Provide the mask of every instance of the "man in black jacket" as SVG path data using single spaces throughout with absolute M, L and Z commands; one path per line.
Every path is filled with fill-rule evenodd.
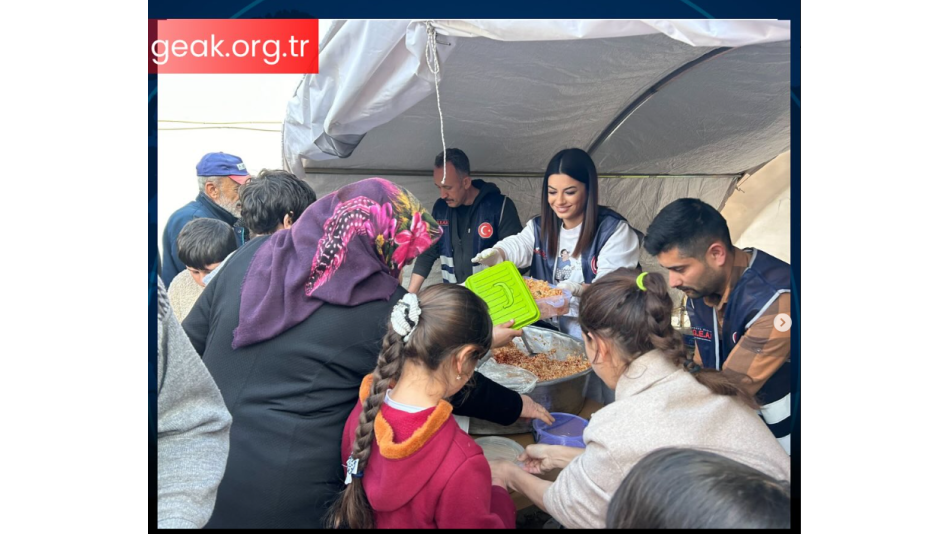
M 484 181 L 471 179 L 468 157 L 459 149 L 451 148 L 446 151 L 447 155 L 439 154 L 434 164 L 433 179 L 441 194 L 432 211 L 434 217 L 443 230 L 443 237 L 416 260 L 409 287 L 410 293 L 418 292 L 437 258 L 441 260 L 443 283 L 463 283 L 468 277 L 482 269 L 482 265 L 473 265 L 471 259 L 481 251 L 491 248 L 499 241 L 523 230 L 514 202 L 502 194 L 496 185 Z

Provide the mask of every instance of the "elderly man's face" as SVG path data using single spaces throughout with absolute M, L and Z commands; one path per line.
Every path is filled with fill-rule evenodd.
M 241 206 L 239 194 L 240 185 L 229 177 L 223 177 L 215 182 L 209 196 L 214 202 L 236 217 L 241 217 Z

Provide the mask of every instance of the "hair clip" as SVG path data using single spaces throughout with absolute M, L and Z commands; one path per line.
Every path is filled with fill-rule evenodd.
M 407 293 L 395 306 L 391 314 L 391 321 L 395 332 L 403 337 L 403 342 L 408 343 L 410 336 L 417 326 L 421 313 L 421 309 L 418 303 L 418 298 L 415 294 Z
M 346 470 L 346 474 L 345 485 L 349 485 L 352 481 L 352 478 L 363 478 L 363 473 L 357 471 L 359 462 L 359 460 L 353 458 L 352 454 L 348 459 L 345 466 Z

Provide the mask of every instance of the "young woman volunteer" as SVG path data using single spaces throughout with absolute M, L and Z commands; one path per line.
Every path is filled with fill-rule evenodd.
M 577 317 L 580 297 L 587 286 L 603 276 L 623 267 L 636 268 L 639 262 L 640 240 L 637 233 L 620 214 L 599 204 L 597 170 L 590 156 L 580 148 L 561 150 L 551 160 L 547 167 L 542 186 L 542 215 L 531 219 L 520 234 L 509 237 L 477 255 L 472 261 L 490 266 L 509 260 L 520 269 L 530 267 L 530 277 L 547 281 L 569 291 L 572 296 L 569 313 L 553 320 L 560 331 L 579 339 L 583 337 Z M 587 394 L 590 398 L 605 403 L 612 402 L 613 395 L 596 376 L 591 376 Z M 558 252 L 568 250 L 570 265 L 564 265 L 564 260 Z

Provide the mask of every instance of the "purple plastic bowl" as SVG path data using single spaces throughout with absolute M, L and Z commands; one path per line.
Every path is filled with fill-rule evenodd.
M 551 413 L 555 420 L 552 425 L 548 425 L 542 421 L 537 419 L 533 421 L 534 434 L 537 443 L 556 445 L 561 445 L 580 448 L 585 448 L 583 437 L 584 431 L 588 425 L 588 421 L 573 414 L 559 413 Z

